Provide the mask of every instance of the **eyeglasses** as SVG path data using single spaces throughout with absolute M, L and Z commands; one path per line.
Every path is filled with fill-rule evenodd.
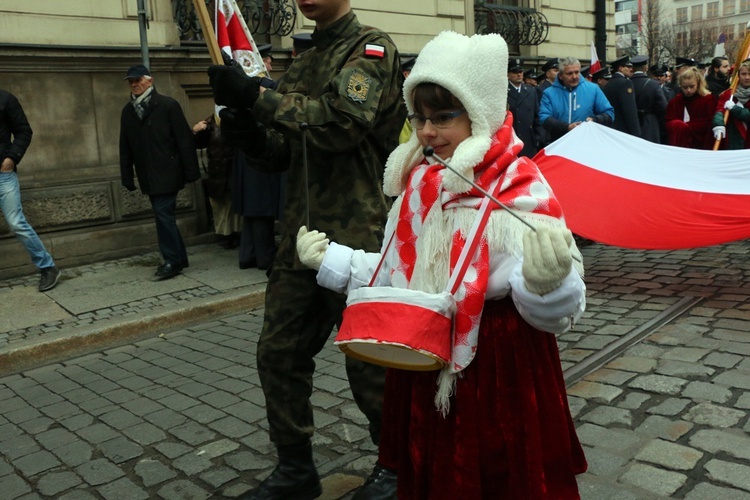
M 437 128 L 447 128 L 451 126 L 456 118 L 467 112 L 464 108 L 459 110 L 439 112 L 430 117 L 416 113 L 412 114 L 407 117 L 412 124 L 412 126 L 418 130 L 422 130 L 428 120 Z

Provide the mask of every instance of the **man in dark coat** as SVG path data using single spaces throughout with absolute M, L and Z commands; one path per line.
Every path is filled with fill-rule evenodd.
M 667 102 L 660 85 L 647 75 L 648 57 L 644 55 L 636 55 L 631 60 L 634 72 L 631 78 L 634 88 L 636 103 L 641 130 L 641 137 L 655 143 L 661 143 L 660 121 L 664 118 Z
M 706 78 L 706 83 L 711 93 L 718 98 L 723 91 L 729 88 L 729 84 L 730 84 L 728 76 L 730 69 L 730 64 L 727 57 L 719 56 L 712 59 Z
M 513 115 L 513 127 L 516 134 L 523 142 L 524 146 L 519 155 L 531 158 L 537 153 L 541 145 L 543 130 L 539 122 L 539 106 L 534 88 L 522 82 L 524 75 L 520 59 L 510 59 L 508 65 L 508 97 L 507 108 Z
M 613 74 L 610 80 L 604 88 L 603 92 L 614 109 L 614 121 L 612 125 L 616 130 L 636 136 L 641 136 L 640 123 L 639 123 L 634 90 L 633 85 L 629 78 L 632 73 L 632 67 L 627 56 L 614 60 L 611 64 Z
M 149 196 L 155 218 L 159 249 L 164 261 L 157 269 L 155 275 L 156 279 L 167 279 L 176 276 L 188 263 L 187 252 L 177 225 L 175 215 L 177 193 L 189 182 L 193 182 L 201 178 L 191 129 L 179 104 L 172 98 L 158 94 L 153 86 L 153 80 L 148 69 L 143 64 L 130 67 L 126 76 L 131 92 L 131 101 L 122 109 L 120 135 L 120 164 L 122 185 L 130 191 L 136 191 L 135 176 L 142 192 Z
M 559 71 L 559 58 L 554 57 L 547 60 L 541 69 L 541 75 L 544 75 L 544 79 L 540 80 L 539 84 L 536 88 L 538 104 L 540 104 L 544 91 L 552 85 L 557 79 Z M 542 147 L 552 142 L 552 138 L 548 130 L 543 128 L 540 138 L 541 145 Z

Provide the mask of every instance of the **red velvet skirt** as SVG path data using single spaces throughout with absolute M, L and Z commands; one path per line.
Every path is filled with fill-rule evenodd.
M 449 414 L 444 418 L 435 407 L 437 372 L 417 372 L 389 369 L 387 374 L 379 459 L 383 466 L 398 471 L 398 499 L 515 499 L 579 499 L 575 475 L 586 471 L 587 464 L 570 415 L 555 335 L 535 330 L 520 317 L 510 298 L 486 303 L 481 322 L 477 356 L 458 379 Z

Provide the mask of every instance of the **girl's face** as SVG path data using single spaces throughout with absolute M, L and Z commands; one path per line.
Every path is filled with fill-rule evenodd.
M 683 93 L 686 97 L 692 97 L 697 91 L 698 86 L 696 79 L 692 78 L 686 78 L 682 80 L 681 89 Z
M 741 67 L 739 73 L 739 84 L 743 87 L 745 88 L 750 87 L 750 68 L 746 67 Z
M 422 146 L 429 146 L 433 148 L 436 155 L 443 159 L 448 159 L 452 157 L 458 145 L 471 135 L 471 122 L 465 110 L 459 108 L 451 109 L 435 110 L 425 106 L 420 113 L 416 113 L 412 121 L 413 126 L 417 129 L 417 138 Z

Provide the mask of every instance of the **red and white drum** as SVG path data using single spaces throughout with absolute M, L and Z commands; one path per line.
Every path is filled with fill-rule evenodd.
M 334 343 L 346 354 L 360 360 L 388 367 L 416 371 L 439 370 L 451 360 L 452 319 L 456 309 L 454 296 L 447 292 L 433 294 L 412 290 L 388 287 L 363 287 L 349 292 L 341 326 Z

